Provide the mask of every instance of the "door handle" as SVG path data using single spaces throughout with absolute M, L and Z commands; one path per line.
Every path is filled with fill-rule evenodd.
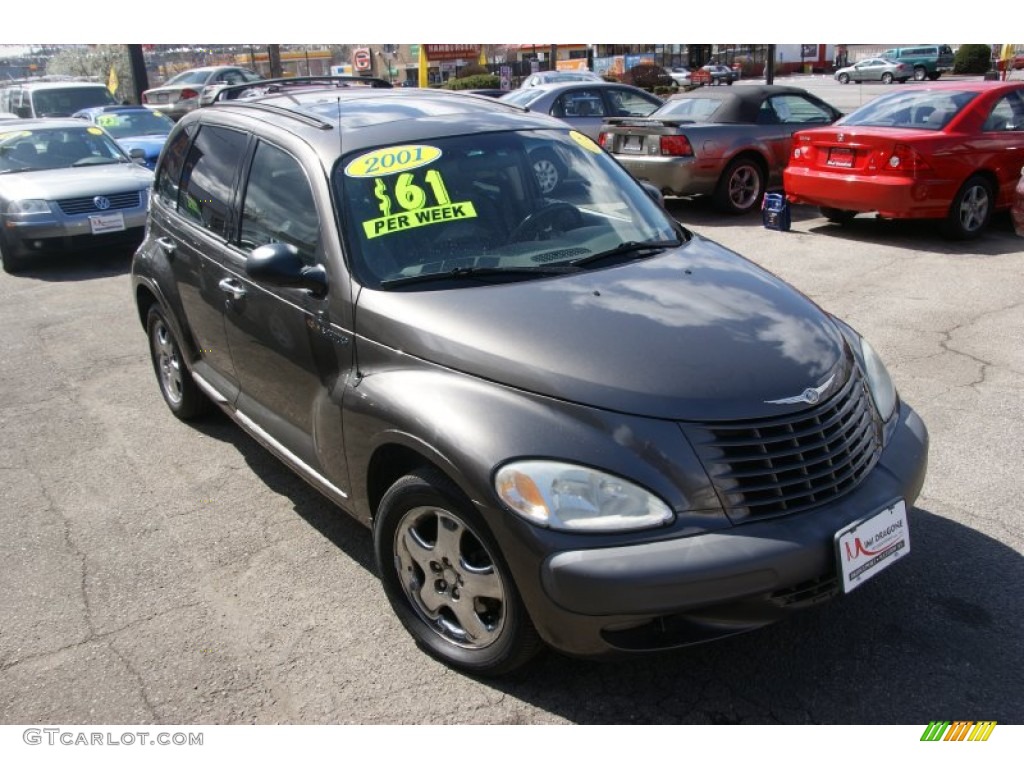
M 221 290 L 229 295 L 236 300 L 240 300 L 244 298 L 246 294 L 245 290 L 239 282 L 233 278 L 225 278 L 220 281 L 218 285 Z
M 159 237 L 156 241 L 163 251 L 169 254 L 173 254 L 177 250 L 177 245 L 174 241 L 167 237 Z

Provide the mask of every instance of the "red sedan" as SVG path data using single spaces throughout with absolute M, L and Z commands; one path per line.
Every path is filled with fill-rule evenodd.
M 993 211 L 1010 209 L 1024 158 L 1024 82 L 942 82 L 904 89 L 876 98 L 829 127 L 796 132 L 784 178 L 784 187 L 790 202 L 818 205 L 829 220 L 842 224 L 860 212 L 877 212 L 883 217 L 897 219 L 921 218 L 942 220 L 943 233 L 958 240 L 975 237 L 987 226 Z

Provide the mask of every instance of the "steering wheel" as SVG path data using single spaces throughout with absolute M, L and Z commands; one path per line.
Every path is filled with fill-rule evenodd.
M 559 201 L 547 205 L 529 214 L 513 228 L 508 238 L 508 242 L 517 242 L 522 240 L 536 238 L 543 231 L 558 224 L 560 231 L 566 231 L 583 225 L 583 217 L 578 208 L 566 202 Z

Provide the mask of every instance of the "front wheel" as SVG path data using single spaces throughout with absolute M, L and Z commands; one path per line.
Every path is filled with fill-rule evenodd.
M 740 157 L 730 163 L 720 178 L 714 196 L 715 204 L 719 209 L 732 214 L 745 214 L 759 206 L 764 195 L 765 173 L 758 161 L 750 157 Z
M 981 176 L 973 176 L 967 180 L 957 193 L 951 205 L 942 232 L 951 239 L 966 240 L 977 238 L 988 224 L 991 217 L 994 201 L 993 187 L 989 181 Z
M 935 72 L 928 75 L 928 79 L 932 81 L 936 81 L 940 78 L 941 74 L 940 72 Z
M 848 74 L 844 73 L 839 75 L 838 80 L 841 84 L 845 85 L 850 82 L 850 77 Z
M 913 75 L 913 79 L 916 81 L 923 81 L 927 78 L 927 74 L 926 70 L 922 67 L 915 67 Z
M 881 79 L 883 83 L 888 85 L 892 83 L 894 78 L 892 73 L 887 72 L 883 74 Z
M 543 648 L 497 545 L 485 523 L 459 489 L 446 477 L 432 468 L 421 468 L 398 480 L 383 497 L 374 525 L 374 542 L 376 558 L 385 593 L 401 622 L 421 647 L 442 662 L 467 673 L 492 677 L 512 672 L 530 661 Z
M 13 254 L 12 249 L 4 244 L 2 234 L 0 234 L 0 266 L 2 266 L 3 271 L 9 274 L 16 274 L 24 269 L 25 265 L 24 259 Z

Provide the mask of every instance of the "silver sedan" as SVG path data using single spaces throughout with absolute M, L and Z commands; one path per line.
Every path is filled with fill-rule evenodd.
M 835 77 L 841 84 L 848 84 L 851 80 L 856 83 L 867 82 L 882 82 L 887 84 L 896 81 L 904 83 L 913 76 L 913 69 L 904 64 L 883 58 L 872 58 L 854 64 L 836 71 Z

